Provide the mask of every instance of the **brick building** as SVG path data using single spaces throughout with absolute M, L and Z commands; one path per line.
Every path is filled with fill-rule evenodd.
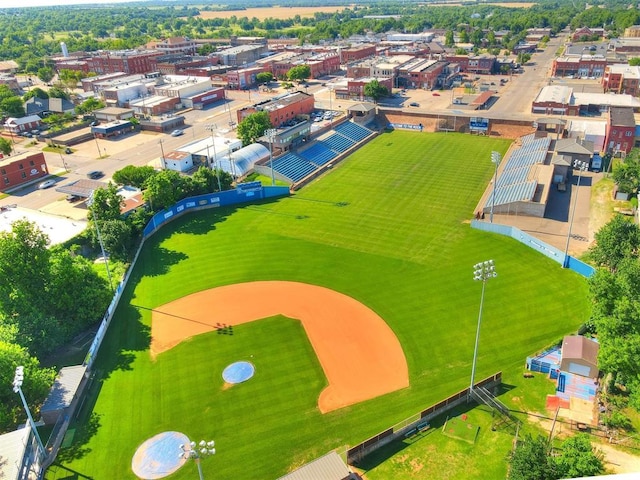
M 572 41 L 581 41 L 582 39 L 589 38 L 597 36 L 603 38 L 606 36 L 606 31 L 602 28 L 596 28 L 583 27 L 576 29 L 573 33 L 571 37 Z
M 620 94 L 628 94 L 634 96 L 638 96 L 640 92 L 640 66 L 631 66 L 624 64 L 615 64 L 606 66 L 602 80 L 602 85 L 605 92 L 612 92 Z
M 575 104 L 573 97 L 573 91 L 571 87 L 556 85 L 544 86 L 532 103 L 532 113 L 536 114 L 559 115 L 578 115 L 580 106 Z
M 310 78 L 318 78 L 335 72 L 340 69 L 340 56 L 335 52 L 309 52 L 285 51 L 257 61 L 256 63 L 273 74 L 275 78 L 281 78 L 286 77 L 288 71 L 292 68 L 299 65 L 308 65 L 310 68 Z
M 245 89 L 254 87 L 257 83 L 256 77 L 260 73 L 265 72 L 265 68 L 261 66 L 232 70 L 227 72 L 227 77 L 228 87 L 231 89 Z
M 218 64 L 218 57 L 200 56 L 196 56 L 180 54 L 174 54 L 172 55 L 164 55 L 157 58 L 156 63 L 158 72 L 163 75 L 192 75 L 184 72 L 206 72 L 206 69 Z M 206 73 L 196 76 L 207 76 Z
M 420 58 L 413 61 L 400 67 L 398 71 L 398 86 L 413 88 L 428 89 L 434 89 L 442 86 L 445 82 L 445 72 L 448 62 L 442 62 L 435 60 Z
M 175 54 L 177 53 L 189 55 L 196 55 L 197 46 L 196 42 L 186 37 L 172 37 L 156 42 L 151 42 L 146 46 L 150 49 L 157 50 L 163 54 Z
M 613 107 L 608 111 L 606 138 L 605 146 L 608 153 L 612 153 L 623 152 L 627 155 L 634 146 L 636 125 L 633 110 L 633 108 L 627 107 Z
M 357 79 L 351 79 L 347 80 L 346 87 L 342 88 L 336 88 L 335 93 L 336 99 L 361 100 L 359 101 L 369 100 L 369 97 L 365 96 L 364 90 L 367 85 L 374 80 L 377 80 L 380 84 L 384 86 L 391 92 L 393 87 L 393 78 L 359 78 Z
M 258 103 L 252 106 L 243 108 L 237 111 L 237 119 L 239 123 L 247 116 L 255 112 L 264 111 L 268 112 L 272 125 L 277 127 L 296 118 L 297 116 L 310 114 L 314 109 L 314 96 L 301 92 L 294 92 L 283 97 Z
M 0 191 L 18 186 L 41 178 L 49 175 L 48 168 L 44 154 L 41 152 L 34 153 L 28 152 L 0 159 Z
M 376 46 L 371 44 L 364 44 L 362 45 L 358 45 L 345 48 L 339 50 L 340 54 L 340 60 L 342 64 L 344 64 L 376 55 Z
M 449 62 L 458 64 L 461 72 L 464 72 L 476 74 L 494 74 L 497 70 L 497 61 L 495 56 L 486 54 L 480 55 L 457 55 L 446 55 L 445 59 Z
M 557 77 L 563 77 L 572 76 L 577 78 L 588 77 L 603 77 L 607 63 L 607 59 L 599 55 L 583 55 L 578 57 L 574 57 L 564 56 L 554 59 L 552 67 L 552 76 Z
M 118 72 L 124 72 L 128 74 L 143 74 L 157 71 L 157 57 L 161 55 L 161 52 L 155 51 L 115 51 L 92 57 L 86 60 L 89 71 L 94 72 L 99 75 Z

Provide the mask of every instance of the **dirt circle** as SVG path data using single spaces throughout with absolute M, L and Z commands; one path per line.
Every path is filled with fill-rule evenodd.
M 348 296 L 327 288 L 297 282 L 261 281 L 224 286 L 196 293 L 158 307 L 152 311 L 151 354 L 156 356 L 188 338 L 220 328 L 224 328 L 277 315 L 281 315 L 300 320 L 319 360 L 329 384 L 320 394 L 317 407 L 324 413 L 376 397 L 409 386 L 408 368 L 403 350 L 395 334 L 381 317 L 363 304 Z

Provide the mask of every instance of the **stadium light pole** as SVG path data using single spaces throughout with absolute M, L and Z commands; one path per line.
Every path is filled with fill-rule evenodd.
M 470 384 L 470 394 L 474 388 L 477 357 L 480 331 L 483 309 L 484 297 L 486 281 L 497 276 L 493 260 L 488 260 L 474 265 L 474 281 L 482 281 L 482 287 L 480 305 L 476 332 L 474 352 L 473 356 L 471 377 Z
M 205 125 L 205 129 L 211 132 L 211 136 L 213 145 L 213 149 L 214 157 L 213 162 L 217 178 L 219 189 L 221 192 L 221 184 L 219 175 L 217 157 L 214 132 L 217 131 L 217 124 L 213 123 L 214 124 L 209 124 Z M 232 161 L 230 156 L 230 158 L 230 164 Z
M 491 153 L 491 160 L 495 168 L 494 173 L 494 177 L 492 199 L 490 213 L 490 223 L 493 223 L 493 216 L 496 197 L 498 167 L 501 161 L 501 156 L 499 152 L 493 151 Z
M 587 162 L 582 162 L 578 160 L 575 160 L 573 166 L 578 169 L 578 176 L 576 188 L 576 194 L 573 200 L 573 205 L 569 225 L 565 249 L 565 255 L 563 263 L 563 268 L 568 268 L 568 253 L 571 235 L 572 233 L 572 227 L 576 209 L 579 189 L 582 173 L 587 170 L 588 166 Z
M 275 137 L 277 133 L 277 129 L 271 129 L 265 130 L 265 134 L 269 141 L 269 152 L 270 156 L 269 157 L 271 173 L 271 186 L 275 185 L 275 180 L 273 164 L 273 155 L 272 148 Z
M 191 441 L 188 445 L 180 444 L 179 446 L 180 450 L 179 455 L 180 458 L 189 459 L 193 459 L 197 466 L 200 480 L 204 480 L 201 464 L 201 458 L 211 456 L 216 453 L 215 444 L 214 440 L 208 441 L 202 440 L 198 443 Z
M 38 432 L 22 389 L 22 385 L 24 380 L 24 366 L 17 366 L 15 372 L 13 383 L 13 389 L 14 393 L 18 393 L 20 397 L 27 416 L 30 427 L 33 432 L 37 442 L 40 452 L 38 452 L 38 457 L 46 455 L 46 451 Z M 39 464 L 42 460 L 42 458 L 38 458 Z
M 101 249 L 102 256 L 104 260 L 109 284 L 110 288 L 112 292 L 114 291 L 112 279 L 107 256 L 104 246 L 103 240 L 101 234 L 98 224 L 98 219 L 97 214 L 94 207 L 94 191 L 92 191 L 87 201 L 87 205 L 88 205 L 93 215 L 93 222 L 95 226 L 99 244 Z

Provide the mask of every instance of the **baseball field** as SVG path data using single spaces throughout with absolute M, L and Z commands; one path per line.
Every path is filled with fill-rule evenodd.
M 58 464 L 47 475 L 48 479 L 76 478 L 111 479 L 135 478 L 130 467 L 138 445 L 164 431 L 180 432 L 193 440 L 216 440 L 217 454 L 201 461 L 205 478 L 273 479 L 337 447 L 356 444 L 467 386 L 470 373 L 481 285 L 473 280 L 473 264 L 493 258 L 499 276 L 487 283 L 476 378 L 521 369 L 526 355 L 572 331 L 588 317 L 587 285 L 584 279 L 511 239 L 470 229 L 468 220 L 493 173 L 490 151 L 506 152 L 508 140 L 464 135 L 395 132 L 382 134 L 324 176 L 286 199 L 190 214 L 166 226 L 146 242 L 99 355 L 90 394 L 82 407 L 71 446 L 61 451 Z M 244 383 L 226 384 L 221 375 L 227 366 L 238 361 L 252 362 L 256 374 Z M 169 478 L 196 478 L 195 462 L 188 462 Z

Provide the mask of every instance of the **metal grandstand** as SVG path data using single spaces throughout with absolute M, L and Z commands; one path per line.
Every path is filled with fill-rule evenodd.
M 540 192 L 551 183 L 550 179 L 554 168 L 546 163 L 552 139 L 548 137 L 537 138 L 532 134 L 522 138 L 521 147 L 513 151 L 509 157 L 504 161 L 495 185 L 495 191 L 490 191 L 485 197 L 483 212 L 489 212 L 493 206 L 495 213 L 510 213 L 519 209 L 542 216 L 544 212 L 544 204 L 539 203 L 542 197 Z
M 333 160 L 373 134 L 373 131 L 351 122 L 346 122 L 334 127 L 331 134 L 320 140 L 312 143 L 309 147 L 297 152 L 289 152 L 273 160 L 273 169 L 278 175 L 287 179 L 293 183 L 297 183 L 306 177 L 324 167 Z

